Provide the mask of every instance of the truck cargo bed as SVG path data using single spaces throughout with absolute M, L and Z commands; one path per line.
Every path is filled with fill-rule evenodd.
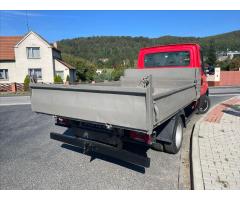
M 182 69 L 170 69 L 156 69 L 141 70 L 131 69 L 126 71 L 120 82 L 114 84 L 98 85 L 91 84 L 87 85 L 82 84 L 78 85 L 36 84 L 30 84 L 32 91 L 31 102 L 33 111 L 53 115 L 61 116 L 82 121 L 87 121 L 93 123 L 99 123 L 130 130 L 134 130 L 150 134 L 155 127 L 168 118 L 180 109 L 197 99 L 200 95 L 197 89 L 200 85 L 199 72 L 196 68 Z

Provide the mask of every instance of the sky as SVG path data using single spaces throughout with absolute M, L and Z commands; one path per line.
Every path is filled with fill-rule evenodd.
M 58 41 L 59 40 L 79 37 L 100 36 L 141 36 L 154 38 L 166 35 L 181 36 L 192 36 L 201 37 L 219 34 L 236 30 L 240 30 L 240 11 L 36 11 L 15 11 L 0 11 L 0 36 L 21 35 L 26 34 L 28 30 L 27 23 L 28 22 L 29 29 L 38 33 L 50 42 Z

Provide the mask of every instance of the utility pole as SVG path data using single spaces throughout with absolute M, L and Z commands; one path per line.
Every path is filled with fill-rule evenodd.
M 28 13 L 26 9 L 26 20 L 27 32 L 29 32 L 29 27 L 28 14 Z

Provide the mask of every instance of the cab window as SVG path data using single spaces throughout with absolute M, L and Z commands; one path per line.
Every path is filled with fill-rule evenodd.
M 190 53 L 187 51 L 180 51 L 176 52 L 162 52 L 156 53 L 146 54 L 144 58 L 144 65 L 146 68 L 149 67 L 154 67 L 173 66 L 189 66 L 190 64 Z

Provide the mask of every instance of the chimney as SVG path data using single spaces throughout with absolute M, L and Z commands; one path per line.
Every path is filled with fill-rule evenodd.
M 57 42 L 54 42 L 53 44 L 53 48 L 54 46 L 57 50 Z

